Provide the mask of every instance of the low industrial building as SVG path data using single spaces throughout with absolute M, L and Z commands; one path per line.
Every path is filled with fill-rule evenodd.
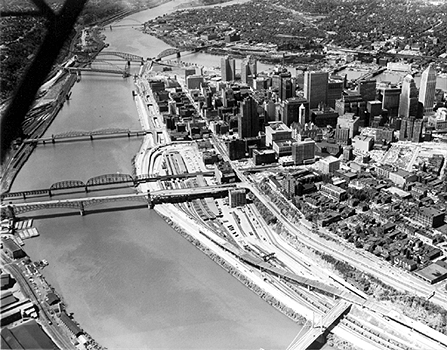
M 82 334 L 83 334 L 83 332 L 75 322 L 67 315 L 65 311 L 62 311 L 59 317 L 61 321 L 70 332 L 76 337 Z
M 276 162 L 276 152 L 273 150 L 265 150 L 261 151 L 257 149 L 253 150 L 253 161 L 256 166 L 266 164 L 270 164 Z
M 444 225 L 445 213 L 440 211 L 433 208 L 430 208 L 424 207 L 417 212 L 414 218 L 422 224 L 431 228 L 435 228 Z
M 19 259 L 25 257 L 26 255 L 25 253 L 16 242 L 11 239 L 7 239 L 3 240 L 3 248 L 5 249 L 5 253 L 9 256 L 14 259 Z
M 434 263 L 420 270 L 415 272 L 415 273 L 418 277 L 431 284 L 434 284 L 439 282 L 447 278 L 447 269 L 442 266 Z
M 53 342 L 50 337 L 46 334 L 35 320 L 30 320 L 24 323 L 23 323 L 18 326 L 10 328 L 5 328 L 1 330 L 1 349 L 12 349 L 16 350 L 35 349 L 56 349 L 58 348 Z
M 346 190 L 328 183 L 329 184 L 323 184 L 320 189 L 322 193 L 333 199 L 337 201 L 342 201 L 347 199 L 347 194 Z

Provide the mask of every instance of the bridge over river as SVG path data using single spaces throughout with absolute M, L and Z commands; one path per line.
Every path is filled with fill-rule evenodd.
M 192 188 L 163 190 L 159 190 L 146 193 L 115 195 L 88 197 L 69 199 L 54 200 L 33 202 L 29 202 L 2 204 L 0 207 L 2 211 L 9 211 L 9 215 L 19 215 L 28 212 L 47 209 L 62 208 L 74 209 L 78 210 L 81 215 L 84 215 L 86 207 L 92 206 L 104 203 L 124 201 L 139 201 L 147 204 L 150 209 L 156 204 L 185 201 L 196 198 L 201 198 L 205 196 L 226 195 L 229 189 L 235 188 L 234 184 L 230 185 L 220 185 L 196 187 Z
M 92 131 L 70 131 L 63 133 L 59 134 L 55 134 L 48 137 L 35 138 L 31 139 L 25 139 L 22 143 L 29 143 L 40 144 L 53 143 L 53 144 L 62 142 L 77 141 L 93 140 L 98 139 L 113 138 L 128 137 L 126 138 L 142 136 L 149 134 L 160 133 L 164 131 L 161 127 L 148 130 L 141 130 L 119 129 L 104 129 Z
M 105 174 L 88 179 L 85 183 L 79 180 L 65 180 L 52 184 L 49 188 L 43 189 L 34 189 L 15 192 L 6 192 L 1 194 L 1 200 L 24 200 L 37 197 L 42 197 L 46 196 L 51 197 L 66 194 L 67 190 L 74 190 L 78 189 L 81 192 L 88 192 L 99 187 L 103 187 L 105 189 L 116 188 L 116 185 L 120 185 L 137 186 L 142 183 L 158 181 L 166 181 L 176 179 L 183 179 L 195 177 L 199 175 L 206 176 L 214 176 L 214 171 L 208 171 L 206 172 L 200 172 L 171 175 L 146 174 L 135 176 L 128 174 L 123 174 L 119 173 L 113 174 Z

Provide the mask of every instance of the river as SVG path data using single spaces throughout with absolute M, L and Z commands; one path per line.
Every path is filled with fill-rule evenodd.
M 101 344 L 111 349 L 279 349 L 286 348 L 301 328 L 258 297 L 171 229 L 154 211 L 144 208 L 128 210 L 100 211 L 81 216 L 67 213 L 61 217 L 49 213 L 30 213 L 41 236 L 27 241 L 24 249 L 33 260 L 47 259 L 50 265 L 43 270 L 46 278 L 59 292 L 80 325 Z M 132 173 L 131 160 L 140 147 L 141 138 L 130 139 L 122 138 L 38 146 L 13 183 L 12 191 L 34 188 L 44 188 L 60 180 L 86 180 L 94 176 L 110 173 Z M 48 135 L 78 130 L 84 131 L 112 128 L 136 129 L 141 127 L 132 97 L 133 79 L 109 75 L 83 74 L 80 82 L 74 85 L 70 102 L 66 103 L 46 133 Z M 161 41 L 130 27 L 105 31 L 110 49 L 151 57 L 169 47 Z M 172 10 L 179 1 L 133 15 L 121 22 L 144 21 Z M 209 55 L 195 54 L 197 64 L 208 64 Z

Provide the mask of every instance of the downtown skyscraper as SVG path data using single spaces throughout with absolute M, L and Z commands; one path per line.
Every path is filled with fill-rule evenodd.
M 327 103 L 328 81 L 328 73 L 320 71 L 318 72 L 305 72 L 304 79 L 304 87 L 303 85 L 304 92 L 304 96 L 309 103 L 309 108 L 313 109 L 318 107 L 318 106 L 322 101 L 325 105 Z
M 236 71 L 235 66 L 235 60 L 229 56 L 228 55 L 226 56 L 221 58 L 221 75 L 222 81 L 234 81 L 235 79 L 235 75 Z
M 402 85 L 402 90 L 400 96 L 398 115 L 401 117 L 408 117 L 412 116 L 416 117 L 418 114 L 418 90 L 415 84 L 414 78 L 409 73 L 404 79 Z
M 435 96 L 437 73 L 432 62 L 424 71 L 421 77 L 421 81 L 419 93 L 419 102 L 422 106 L 423 114 L 429 114 L 433 112 L 433 108 Z
M 250 55 L 241 61 L 241 78 L 242 82 L 251 85 L 250 83 L 252 82 L 255 77 L 257 73 L 257 59 Z
M 238 131 L 240 139 L 254 137 L 258 136 L 259 130 L 259 115 L 257 110 L 258 106 L 257 102 L 253 98 L 252 96 L 247 96 L 241 103 L 240 113 L 238 116 Z

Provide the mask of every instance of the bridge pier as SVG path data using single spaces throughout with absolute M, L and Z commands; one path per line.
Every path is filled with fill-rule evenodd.
M 11 219 L 15 219 L 16 218 L 15 211 L 14 207 L 10 205 L 6 205 L 8 206 L 3 210 L 2 208 L 2 213 L 7 217 Z
M 154 205 L 155 205 L 153 201 L 149 192 L 148 193 L 148 198 L 147 196 L 148 204 L 148 208 L 150 209 L 154 209 Z
M 83 202 L 79 202 L 79 211 L 81 216 L 84 216 L 85 215 L 85 211 Z
M 90 140 L 93 141 L 93 135 L 92 134 L 88 135 L 90 136 Z

